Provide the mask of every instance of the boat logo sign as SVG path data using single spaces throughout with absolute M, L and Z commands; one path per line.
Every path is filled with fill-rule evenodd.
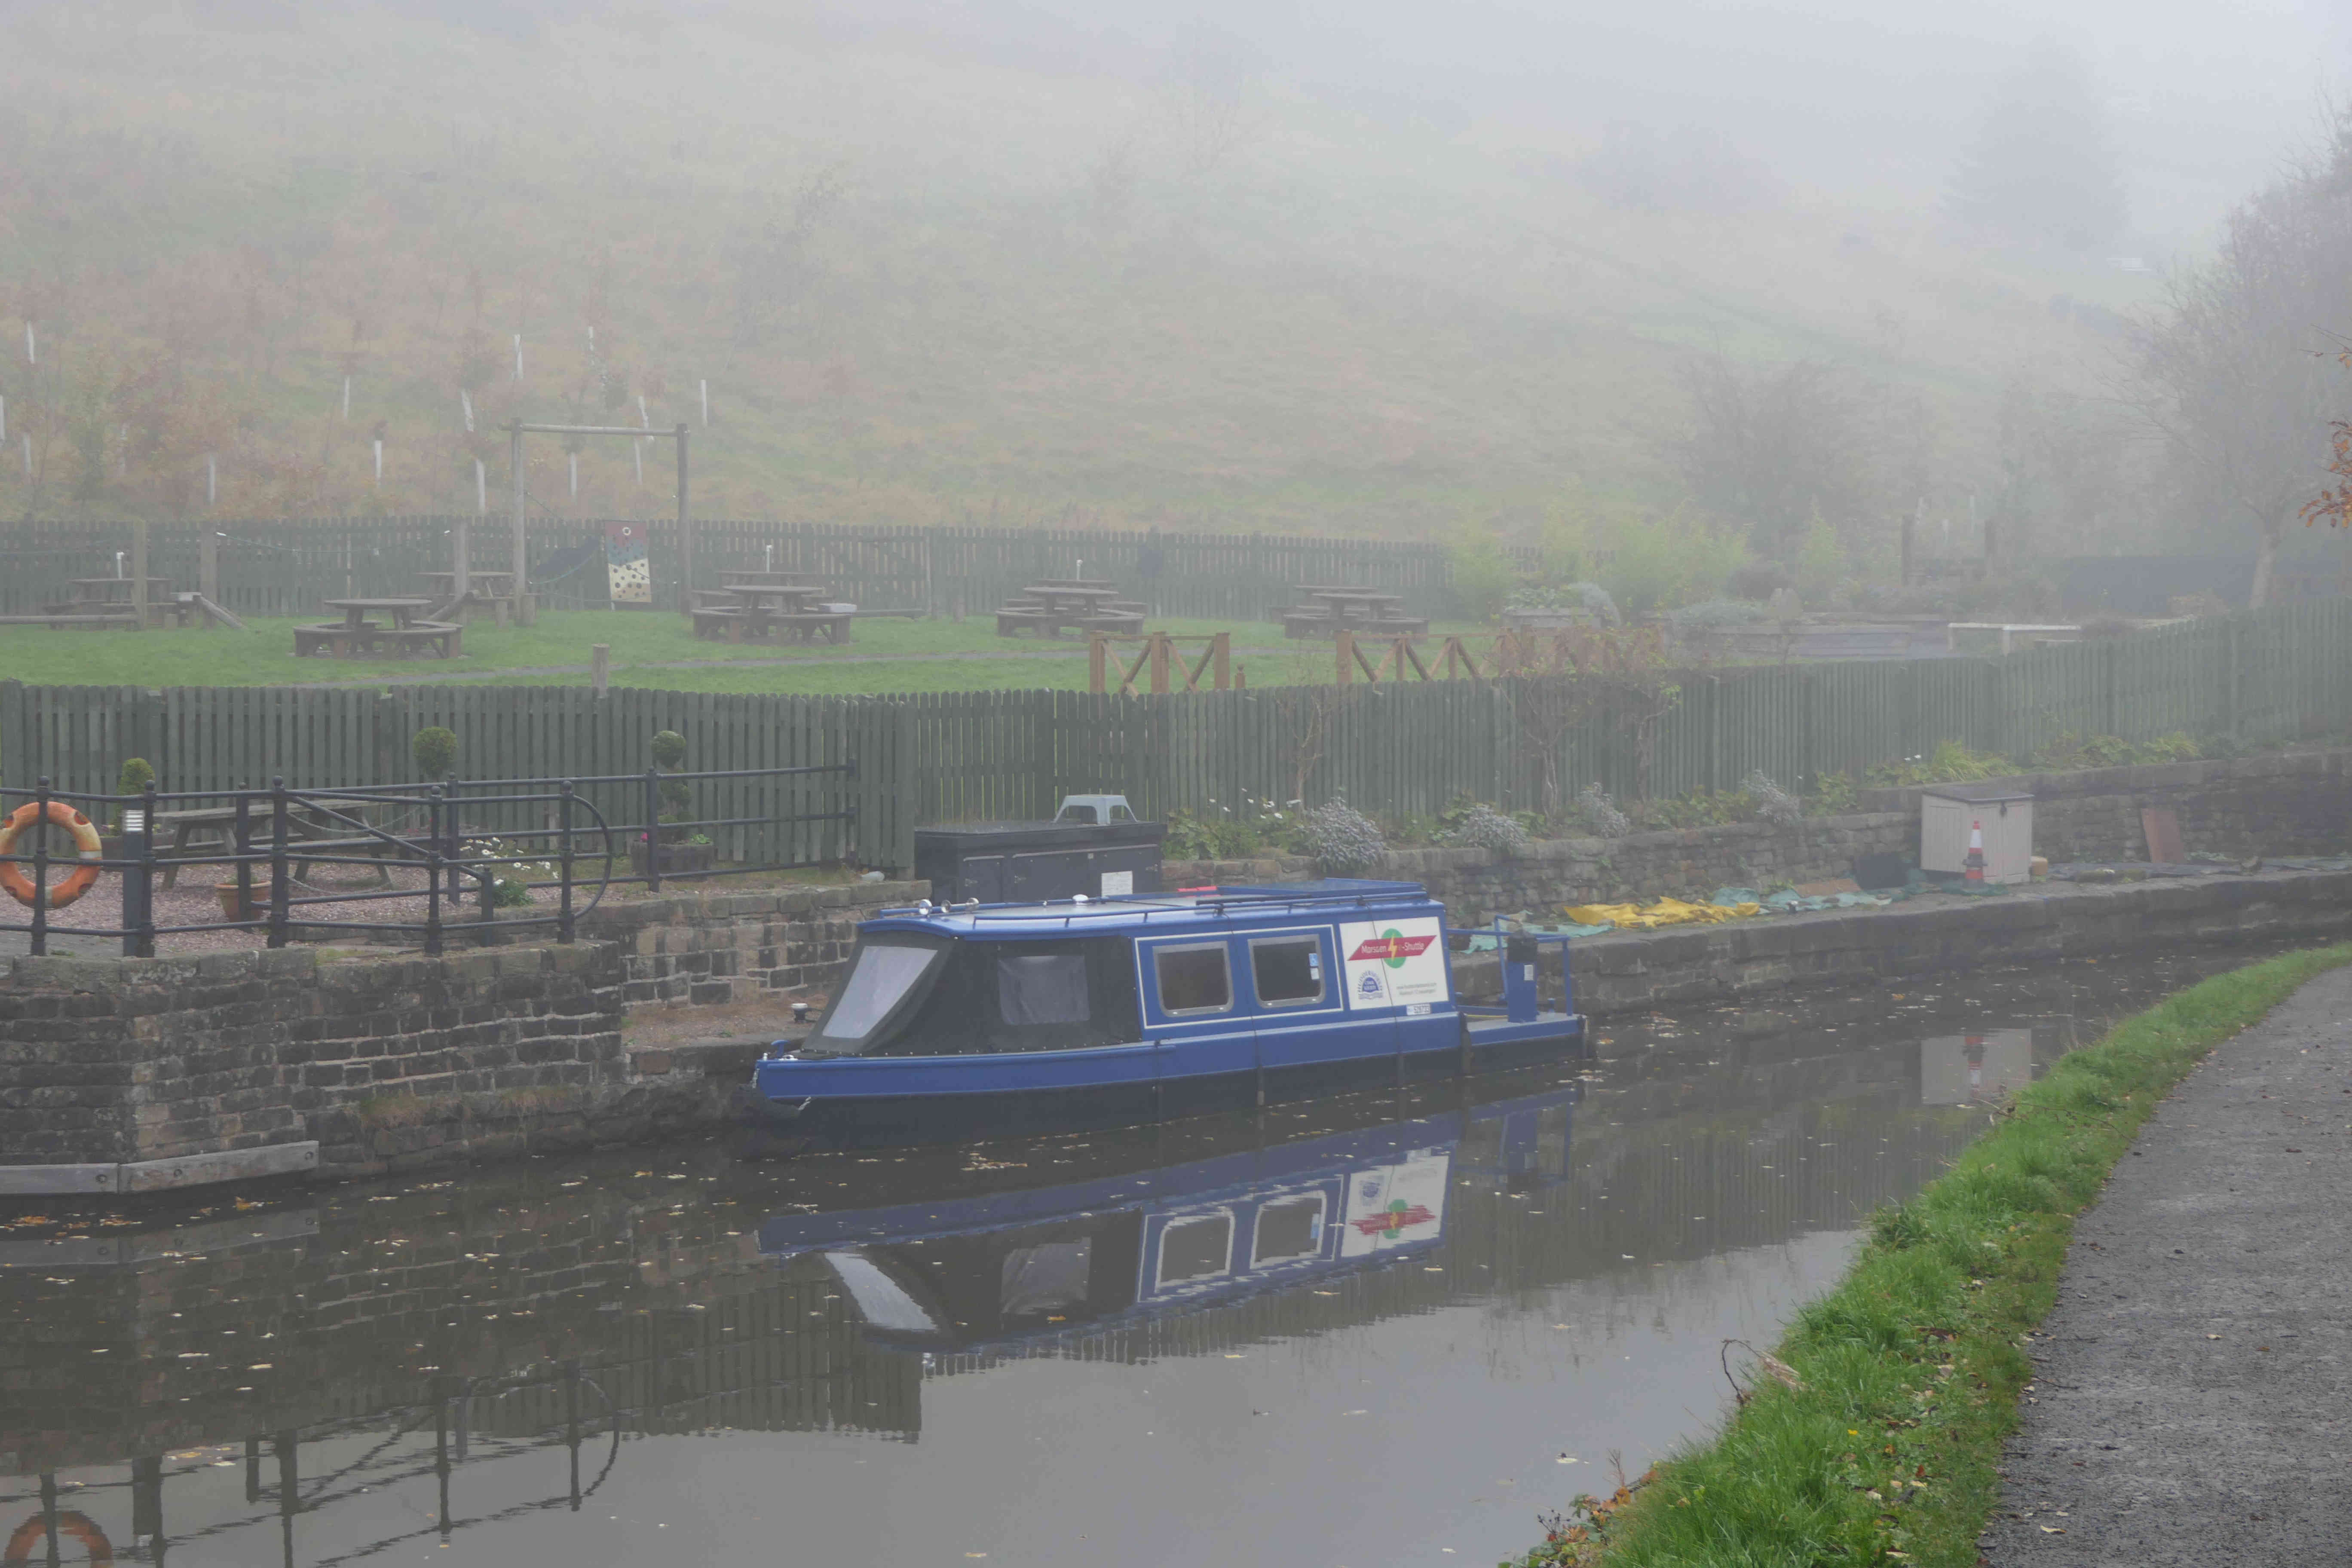
M 1408 960 L 1421 954 L 1435 943 L 1434 934 L 1405 935 L 1391 928 L 1379 936 L 1364 939 L 1349 955 L 1350 962 L 1380 961 L 1393 968 L 1402 968 Z

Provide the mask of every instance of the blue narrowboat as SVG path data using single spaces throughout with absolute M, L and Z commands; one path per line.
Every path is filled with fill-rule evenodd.
M 1040 904 L 919 906 L 886 910 L 862 925 L 846 975 L 814 1028 L 759 1061 L 747 1106 L 756 1121 L 811 1146 L 853 1146 L 1002 1136 L 1076 1127 L 1129 1125 L 1319 1089 L 1480 1071 L 1580 1047 L 1584 1038 L 1561 942 L 1558 1006 L 1539 1003 L 1538 938 L 1502 939 L 1503 1002 L 1486 1007 L 1455 1001 L 1444 908 L 1414 882 L 1334 880 Z

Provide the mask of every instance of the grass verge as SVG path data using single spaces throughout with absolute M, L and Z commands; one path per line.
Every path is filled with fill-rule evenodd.
M 2032 1369 L 2021 1338 L 2052 1309 L 2075 1215 L 2090 1204 L 2157 1104 L 2213 1046 L 2252 1025 L 2313 976 L 2352 961 L 2352 944 L 2288 954 L 2207 980 L 2118 1025 L 2095 1045 L 2069 1055 L 2017 1096 L 1996 1127 L 1911 1201 L 1881 1212 L 1852 1269 L 1835 1290 L 1803 1310 L 1776 1353 L 1802 1381 L 1795 1389 L 1763 1376 L 1718 1437 L 1658 1467 L 1631 1498 L 1588 1500 L 1516 1566 L 1605 1564 L 1610 1568 L 1790 1568 L 1823 1563 L 1968 1568 L 1979 1562 L 1976 1542 L 1997 1498 L 2000 1449 Z

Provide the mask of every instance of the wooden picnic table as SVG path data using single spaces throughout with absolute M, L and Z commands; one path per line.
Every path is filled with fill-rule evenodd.
M 1365 586 L 1336 585 L 1295 585 L 1294 591 L 1311 602 L 1286 606 L 1280 613 L 1286 637 L 1297 637 L 1345 630 L 1415 635 L 1427 632 L 1427 619 L 1400 615 L 1403 594 Z
M 837 645 L 852 640 L 853 616 L 848 613 L 824 608 L 826 587 L 812 584 L 737 583 L 721 589 L 721 594 L 734 601 L 732 605 L 709 605 L 698 603 L 691 612 L 696 634 L 708 637 L 723 636 L 729 640 L 779 638 L 814 642 L 820 636 Z
M 45 602 L 41 619 L 62 624 L 77 622 L 96 626 L 130 626 L 135 619 L 133 578 L 108 576 L 68 580 L 69 598 Z M 194 611 L 193 596 L 174 594 L 170 579 L 152 576 L 147 579 L 147 617 L 148 625 L 161 626 L 170 617 L 184 626 Z
M 234 855 L 236 809 L 234 805 L 156 812 L 153 825 L 163 889 L 173 889 L 182 865 L 224 864 L 206 853 Z M 289 806 L 290 874 L 299 879 L 317 859 L 335 851 L 366 850 L 373 860 L 377 885 L 390 885 L 383 853 L 394 847 L 391 841 L 370 835 L 351 836 L 351 825 L 339 819 L 336 806 L 305 802 Z M 249 850 L 265 852 L 270 845 L 271 821 L 268 809 L 247 811 Z M 366 820 L 368 802 L 339 803 L 341 815 Z M 267 881 L 269 868 L 256 862 L 256 883 Z M 293 847 L 298 842 L 307 856 Z
M 74 601 L 79 603 L 131 603 L 133 597 L 133 580 L 123 576 L 69 579 Z M 148 597 L 151 604 L 170 599 L 172 595 L 170 579 L 151 576 L 148 580 Z
M 996 612 L 998 636 L 1013 636 L 1025 629 L 1057 637 L 1064 627 L 1116 634 L 1140 632 L 1144 619 L 1144 605 L 1122 599 L 1118 585 L 1102 579 L 1043 579 L 1025 586 Z
M 341 657 L 362 657 L 373 654 L 380 645 L 387 645 L 404 656 L 427 648 L 442 658 L 452 658 L 461 651 L 462 626 L 423 618 L 435 605 L 431 599 L 413 597 L 323 599 L 324 607 L 341 612 L 344 620 L 295 627 L 297 657 L 330 653 Z M 374 613 L 386 616 L 390 625 L 380 625 L 368 617 Z
M 726 587 L 745 586 L 824 587 L 825 579 L 817 575 L 801 572 L 739 569 L 727 569 L 720 572 L 720 581 Z

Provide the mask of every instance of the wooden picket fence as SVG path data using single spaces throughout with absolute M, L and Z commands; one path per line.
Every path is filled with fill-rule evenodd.
M 1257 620 L 1288 599 L 1291 584 L 1352 582 L 1399 591 L 1414 615 L 1457 615 L 1447 549 L 1432 543 L 1336 538 L 1066 529 L 840 525 L 772 521 L 695 521 L 693 587 L 717 588 L 724 570 L 766 568 L 817 574 L 845 598 L 875 608 L 918 608 L 935 615 L 986 614 L 1039 578 L 1072 576 L 1082 561 L 1087 574 L 1110 579 L 1160 616 Z M 415 592 L 420 573 L 450 568 L 454 516 L 398 516 L 258 521 L 191 520 L 150 525 L 149 572 L 188 590 L 198 586 L 203 534 L 215 532 L 221 603 L 242 616 L 311 615 L 327 597 L 390 595 Z M 33 614 L 70 579 L 113 574 L 117 553 L 131 551 L 130 522 L 0 522 L 0 551 L 13 569 L 0 579 L 0 614 Z M 533 576 L 556 557 L 584 563 L 538 586 L 551 607 L 609 607 L 601 554 L 604 521 L 541 517 L 526 524 Z M 657 604 L 674 604 L 681 558 L 675 520 L 633 520 L 646 539 Z M 468 519 L 472 563 L 495 570 L 511 559 L 511 521 L 497 516 Z
M 282 773 L 295 786 L 397 782 L 412 776 L 407 742 L 418 727 L 444 724 L 460 737 L 460 772 L 473 777 L 559 777 L 641 771 L 655 731 L 677 730 L 698 771 L 856 762 L 857 853 L 873 865 L 908 865 L 916 824 L 1041 817 L 1067 792 L 1122 791 L 1147 815 L 1340 795 L 1376 814 L 1433 814 L 1461 794 L 1515 808 L 1538 805 L 1545 765 L 1522 719 L 1559 696 L 1554 682 L 1490 679 L 1199 691 L 1139 696 L 1045 690 L 827 698 L 471 686 L 399 688 L 383 693 L 283 689 L 39 688 L 0 683 L 0 782 L 22 789 L 44 774 L 66 790 L 108 791 L 123 757 L 144 756 L 173 791 L 226 788 Z M 2118 638 L 2042 647 L 2003 658 L 1787 665 L 1685 672 L 1646 748 L 1634 745 L 1638 720 L 1603 701 L 1559 739 L 1550 773 L 1568 792 L 1593 781 L 1618 796 L 1733 788 L 1754 768 L 1791 787 L 1811 787 L 1821 775 L 1928 752 L 1944 740 L 2020 758 L 2068 732 L 2148 741 L 2176 731 L 2258 744 L 2352 731 L 2352 600 L 2308 601 Z

